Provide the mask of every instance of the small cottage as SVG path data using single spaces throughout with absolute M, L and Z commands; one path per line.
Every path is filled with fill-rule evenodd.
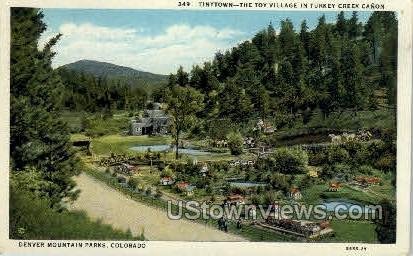
M 196 187 L 192 185 L 191 185 L 187 182 L 182 181 L 177 183 L 176 182 L 176 186 L 178 190 L 185 193 L 185 195 L 190 196 L 192 196 Z
M 153 109 L 145 109 L 144 112 L 143 117 L 136 119 L 131 120 L 130 131 L 130 135 L 163 135 L 169 133 L 169 125 L 170 117 L 166 115 L 164 111 L 160 109 L 160 103 L 153 103 Z
M 241 195 L 237 194 L 233 194 L 228 196 L 227 197 L 225 201 L 228 205 L 238 205 L 245 204 L 245 198 Z
M 172 178 L 168 176 L 164 177 L 163 176 L 160 180 L 160 184 L 164 186 L 171 185 L 175 184 L 174 183 L 174 182 L 173 178 Z
M 329 184 L 329 188 L 328 191 L 331 192 L 336 192 L 340 189 L 341 185 L 339 182 L 332 182 Z
M 288 196 L 293 199 L 296 200 L 300 200 L 302 197 L 302 195 L 299 189 L 297 188 L 291 188 L 289 193 Z
M 276 129 L 268 122 L 266 122 L 261 119 L 259 119 L 256 125 L 256 129 L 255 127 L 254 130 L 257 130 L 262 132 L 266 134 L 270 134 L 274 133 Z
M 362 186 L 367 187 L 365 186 L 375 185 L 379 184 L 381 181 L 381 179 L 377 177 L 359 176 L 358 176 L 354 179 L 356 183 L 356 184 Z

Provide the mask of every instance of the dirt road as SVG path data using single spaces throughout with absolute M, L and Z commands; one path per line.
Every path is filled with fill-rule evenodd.
M 187 241 L 246 241 L 241 237 L 235 236 L 200 224 L 185 220 L 170 220 L 164 211 L 150 207 L 146 205 L 131 199 L 120 192 L 91 177 L 84 173 L 75 179 L 80 190 L 81 188 L 81 194 L 74 204 L 69 207 L 74 210 L 85 210 L 92 219 L 101 219 L 103 223 L 110 224 L 116 228 L 124 230 L 130 229 L 133 234 L 137 236 L 144 230 L 145 239 L 151 240 L 168 241 L 172 240 Z

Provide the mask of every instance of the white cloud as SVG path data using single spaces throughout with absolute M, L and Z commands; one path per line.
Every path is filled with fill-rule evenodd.
M 242 32 L 228 28 L 222 28 L 218 29 L 210 26 L 192 26 L 184 24 L 178 24 L 170 26 L 160 34 L 152 36 L 142 34 L 143 29 L 117 28 L 103 27 L 88 23 L 81 24 L 67 23 L 60 26 L 58 31 L 53 31 L 49 30 L 42 35 L 39 45 L 41 48 L 49 38 L 57 33 L 62 33 L 63 36 L 54 49 L 57 53 L 52 65 L 56 67 L 82 59 L 88 59 L 109 62 L 155 73 L 166 74 L 176 71 L 179 65 L 182 65 L 185 69 L 189 70 L 192 65 L 201 63 L 211 59 L 218 50 L 225 50 L 233 46 L 241 40 L 244 35 Z

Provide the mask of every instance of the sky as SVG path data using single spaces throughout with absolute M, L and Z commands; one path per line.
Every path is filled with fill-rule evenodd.
M 193 65 L 212 60 L 217 51 L 223 52 L 246 40 L 250 39 L 258 32 L 268 26 L 271 22 L 276 30 L 279 31 L 280 21 L 289 18 L 298 32 L 302 20 L 306 19 L 310 30 L 315 27 L 320 16 L 325 14 L 327 22 L 335 22 L 338 12 L 302 11 L 246 11 L 222 10 L 218 11 L 192 10 L 142 10 L 78 9 L 43 9 L 44 21 L 47 25 L 47 29 L 42 35 L 39 41 L 40 48 L 49 39 L 58 33 L 63 33 L 62 37 L 54 48 L 57 53 L 53 61 L 54 68 L 83 59 L 102 61 L 159 74 L 167 74 L 175 72 L 181 64 L 188 71 Z M 372 12 L 358 12 L 359 21 L 366 22 Z M 351 12 L 346 12 L 346 18 L 351 17 Z

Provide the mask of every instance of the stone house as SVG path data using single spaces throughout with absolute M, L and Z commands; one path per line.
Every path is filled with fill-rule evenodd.
M 136 119 L 131 120 L 130 133 L 132 135 L 161 135 L 169 133 L 169 118 L 164 111 L 160 109 L 160 103 L 153 103 L 153 109 L 144 109 L 143 117 Z

